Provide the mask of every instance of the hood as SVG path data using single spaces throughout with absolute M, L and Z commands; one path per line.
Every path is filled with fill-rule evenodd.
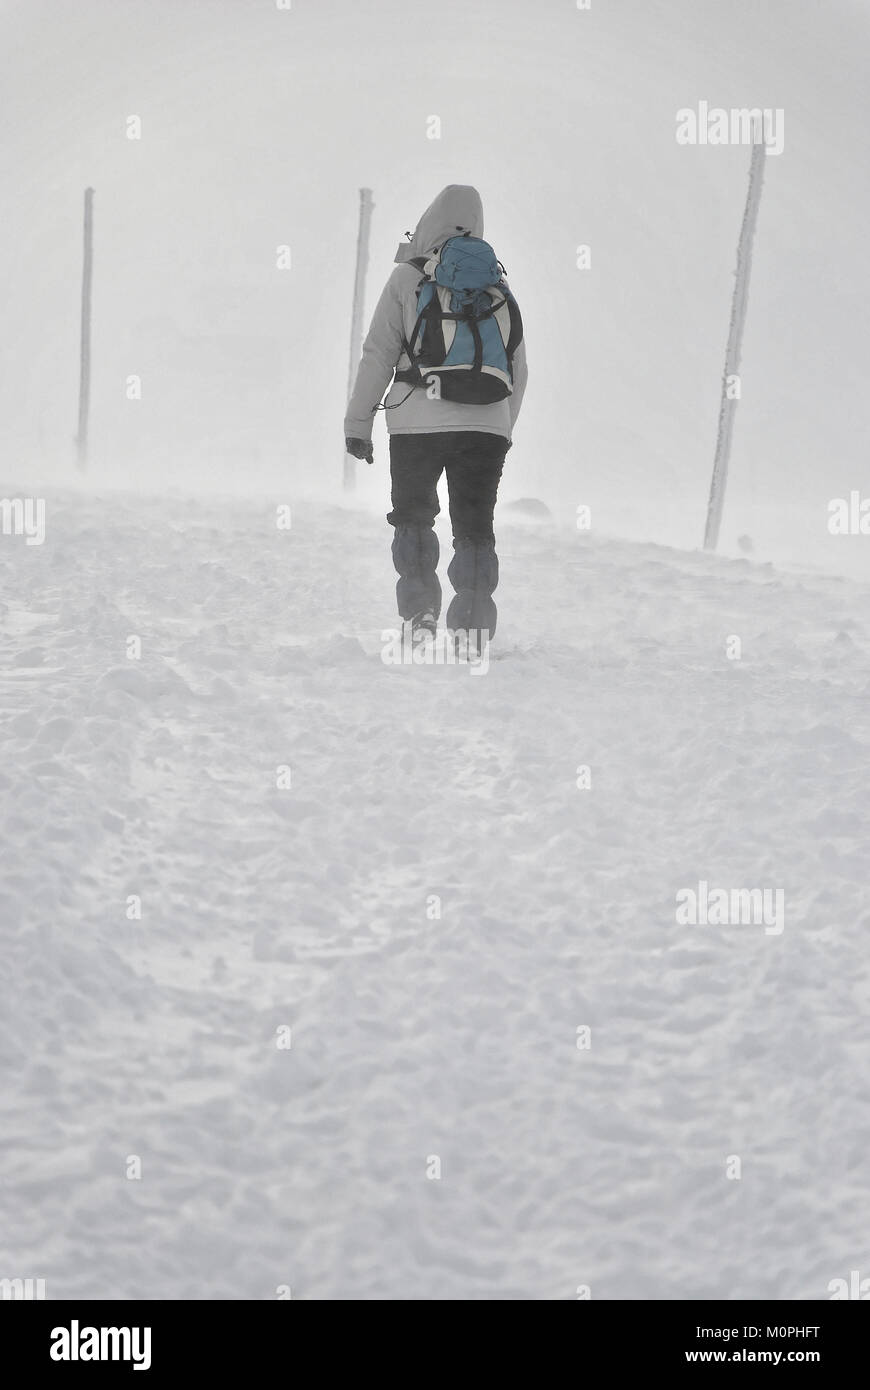
M 398 263 L 408 262 L 414 257 L 424 255 L 449 237 L 467 231 L 477 238 L 483 238 L 483 210 L 480 195 L 474 187 L 467 185 L 447 185 L 436 197 L 420 218 L 411 240 L 400 243 L 394 259 Z

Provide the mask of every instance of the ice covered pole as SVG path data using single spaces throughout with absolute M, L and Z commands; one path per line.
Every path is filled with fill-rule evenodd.
M 360 202 L 350 346 L 349 374 L 347 398 L 351 395 L 361 354 L 363 327 L 365 280 L 368 262 L 369 232 L 372 209 L 372 190 L 363 187 L 360 191 Z M 355 483 L 355 459 L 345 452 L 344 458 L 343 483 L 345 492 L 353 490 Z
M 78 425 L 76 438 L 77 466 L 80 471 L 86 471 L 87 461 L 90 391 L 91 304 L 93 252 L 93 204 L 94 188 L 87 187 L 84 194 L 84 223 L 80 345 L 80 372 L 78 418 Z
M 749 186 L 738 245 L 737 262 L 721 395 L 716 448 L 708 505 L 704 541 L 704 549 L 715 550 L 718 541 L 724 503 L 734 419 L 739 393 L 739 369 L 743 333 L 747 310 L 752 248 L 760 201 L 766 152 L 763 128 L 759 121 L 755 129 L 750 166 Z

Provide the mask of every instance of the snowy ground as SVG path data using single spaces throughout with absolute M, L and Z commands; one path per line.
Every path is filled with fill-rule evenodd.
M 270 503 L 50 496 L 44 546 L 0 537 L 2 831 L 0 1277 L 45 1277 L 49 1297 L 273 1298 L 283 1284 L 299 1299 L 574 1299 L 581 1284 L 596 1298 L 826 1298 L 828 1281 L 870 1267 L 867 1154 L 870 1143 L 869 841 L 870 585 L 501 521 L 500 658 L 476 679 L 467 668 L 387 667 L 377 657 L 377 630 L 393 621 L 387 525 L 354 511 L 300 506 L 290 532 L 278 531 Z M 703 879 L 713 886 L 783 888 L 787 919 L 781 936 L 756 925 L 677 926 L 674 895 Z M 725 1177 L 729 1154 L 742 1159 L 741 1180 Z M 728 636 L 742 639 L 742 660 L 726 658 Z M 578 765 L 590 765 L 592 789 L 577 789 Z M 126 1178 L 129 1155 L 142 1159 L 141 1180 Z M 141 660 L 127 659 L 129 635 L 142 638 Z M 141 921 L 126 916 L 131 894 L 142 897 Z M 292 767 L 290 789 L 275 786 L 279 766 Z M 580 1026 L 592 1027 L 590 1049 L 576 1047 Z

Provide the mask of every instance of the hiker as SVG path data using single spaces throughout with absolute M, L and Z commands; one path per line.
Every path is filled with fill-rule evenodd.
M 441 191 L 397 250 L 394 268 L 375 310 L 344 421 L 347 452 L 372 464 L 372 424 L 383 394 L 393 377 L 384 407 L 390 439 L 392 556 L 399 578 L 396 588 L 399 615 L 411 625 L 412 634 L 435 633 L 441 606 L 441 588 L 437 573 L 439 546 L 433 523 L 440 510 L 436 483 L 446 469 L 454 551 L 447 573 L 455 592 L 445 622 L 455 637 L 481 649 L 496 630 L 497 609 L 492 596 L 499 578 L 492 519 L 499 481 L 526 385 L 527 373 L 521 316 L 491 247 L 483 239 L 483 204 L 475 187 L 453 184 Z

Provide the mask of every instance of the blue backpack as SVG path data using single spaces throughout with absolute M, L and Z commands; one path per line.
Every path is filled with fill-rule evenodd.
M 417 287 L 417 319 L 410 340 L 403 339 L 403 348 L 410 366 L 395 373 L 395 380 L 417 387 L 437 381 L 441 399 L 469 404 L 487 404 L 505 399 L 513 390 L 512 360 L 524 334 L 518 305 L 503 279 L 504 269 L 488 243 L 467 233 L 450 238 L 428 256 L 409 261 L 424 273 Z

